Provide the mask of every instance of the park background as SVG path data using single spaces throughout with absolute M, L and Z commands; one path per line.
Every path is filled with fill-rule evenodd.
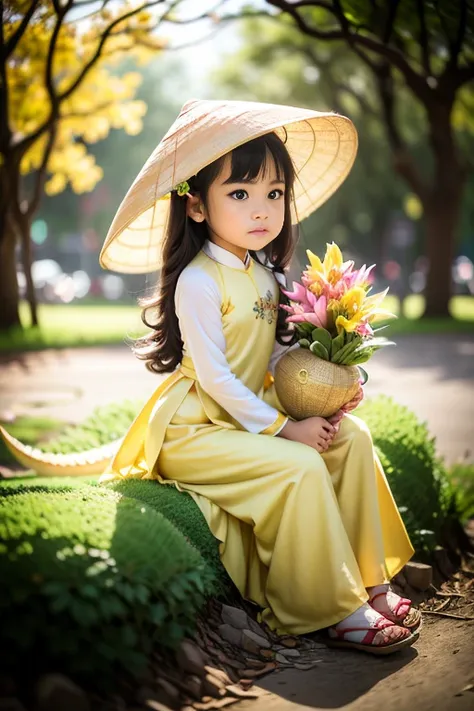
M 306 261 L 306 248 L 322 256 L 327 242 L 335 241 L 356 265 L 376 263 L 374 290 L 391 287 L 386 307 L 399 315 L 387 331 L 398 345 L 376 354 L 368 365 L 367 398 L 381 397 L 367 410 L 378 443 L 386 430 L 409 449 L 410 456 L 393 458 L 394 471 L 404 474 L 411 498 L 424 501 L 426 520 L 438 515 L 439 502 L 426 493 L 433 482 L 447 481 L 453 488 L 458 517 L 465 525 L 474 514 L 474 146 L 474 12 L 469 2 L 374 2 L 359 0 L 292 3 L 272 1 L 96 2 L 4 2 L 3 17 L 0 129 L 0 422 L 22 441 L 55 452 L 81 451 L 119 436 L 160 381 L 131 354 L 130 340 L 143 332 L 137 299 L 153 290 L 157 275 L 127 275 L 104 272 L 98 262 L 99 251 L 116 210 L 139 170 L 189 98 L 256 100 L 336 111 L 352 117 L 359 134 L 359 152 L 353 170 L 340 190 L 300 227 L 299 245 L 290 275 L 296 279 Z M 6 449 L 0 450 L 0 470 L 6 481 L 19 474 Z M 433 534 L 417 520 L 413 529 L 426 553 Z M 103 40 L 103 56 L 68 95 Z M 430 478 L 417 480 L 421 458 Z

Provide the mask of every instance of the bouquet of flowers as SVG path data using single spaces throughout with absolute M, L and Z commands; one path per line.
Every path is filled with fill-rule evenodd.
M 293 291 L 282 291 L 290 300 L 290 305 L 281 307 L 288 312 L 287 322 L 295 324 L 300 348 L 290 351 L 278 361 L 275 376 L 275 387 L 280 400 L 288 414 L 296 419 L 319 415 L 326 417 L 331 415 L 352 399 L 357 391 L 362 372 L 365 382 L 368 376 L 363 369 L 358 367 L 369 359 L 375 351 L 394 342 L 374 334 L 382 329 L 373 329 L 374 322 L 394 317 L 394 314 L 380 307 L 389 289 L 371 296 L 371 274 L 375 265 L 354 270 L 354 261 L 344 261 L 339 247 L 333 243 L 328 245 L 323 262 L 308 249 L 307 253 L 310 263 L 302 274 L 301 283 L 293 282 Z

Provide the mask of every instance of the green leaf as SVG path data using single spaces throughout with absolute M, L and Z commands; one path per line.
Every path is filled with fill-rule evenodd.
M 331 360 L 332 360 L 335 354 L 340 350 L 341 350 L 344 345 L 345 341 L 344 336 L 344 332 L 332 339 L 330 356 L 331 354 Z
M 324 328 L 315 328 L 312 332 L 312 338 L 314 342 L 318 341 L 322 344 L 327 351 L 330 352 L 331 344 L 332 339 L 330 333 Z
M 153 622 L 157 625 L 161 625 L 165 619 L 167 615 L 167 611 L 164 605 L 160 603 L 156 603 L 150 606 L 150 616 Z
M 363 368 L 359 366 L 358 365 L 358 369 L 361 375 L 362 379 L 362 385 L 365 385 L 367 382 L 369 378 L 369 376 L 366 370 Z
M 324 360 L 329 360 L 329 354 L 326 348 L 318 341 L 314 341 L 310 346 L 310 351 L 315 355 L 320 358 Z
M 305 348 L 309 348 L 310 346 L 310 342 L 308 339 L 304 338 L 303 338 L 298 341 L 300 347 Z

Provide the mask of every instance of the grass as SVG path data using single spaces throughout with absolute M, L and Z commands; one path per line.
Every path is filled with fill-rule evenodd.
M 28 308 L 26 303 L 22 302 L 20 312 L 24 330 L 19 329 L 6 333 L 0 333 L 0 352 L 35 350 L 54 348 L 106 345 L 123 343 L 127 337 L 134 338 L 147 332 L 140 319 L 141 311 L 137 305 L 97 304 L 39 305 L 39 316 L 41 327 L 28 327 Z M 392 321 L 386 335 L 393 335 L 417 333 L 463 333 L 474 332 L 474 296 L 457 296 L 452 298 L 450 307 L 453 318 L 420 320 L 424 307 L 424 298 L 420 295 L 410 295 L 404 301 L 404 315 Z M 384 304 L 387 309 L 398 315 L 400 311 L 400 304 L 397 297 L 388 295 Z
M 123 343 L 125 338 L 141 336 L 146 330 L 141 321 L 141 311 L 137 305 L 117 305 L 113 304 L 93 305 L 72 304 L 60 305 L 40 304 L 38 314 L 41 327 L 28 327 L 29 313 L 27 304 L 23 301 L 20 306 L 20 318 L 26 328 L 0 334 L 0 351 L 33 350 L 52 348 L 105 345 Z

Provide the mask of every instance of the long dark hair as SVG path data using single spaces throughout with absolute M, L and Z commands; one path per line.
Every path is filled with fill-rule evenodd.
M 147 361 L 146 365 L 149 370 L 160 373 L 173 371 L 182 359 L 183 345 L 174 304 L 175 289 L 180 274 L 199 252 L 208 236 L 206 221 L 197 223 L 186 215 L 186 199 L 173 191 L 171 195 L 169 219 L 163 249 L 163 264 L 159 282 L 153 295 L 139 300 L 139 304 L 142 308 L 142 322 L 153 331 L 134 342 L 133 350 L 138 358 Z M 269 266 L 273 271 L 282 273 L 289 263 L 295 247 L 292 230 L 290 208 L 293 199 L 294 169 L 290 156 L 282 140 L 274 133 L 267 133 L 236 148 L 231 153 L 231 174 L 229 181 L 253 180 L 266 170 L 268 159 L 274 161 L 278 179 L 285 183 L 285 216 L 281 232 L 264 250 Z M 222 156 L 198 172 L 196 176 L 188 179 L 191 194 L 198 194 L 205 207 L 210 186 L 220 173 L 226 156 Z M 285 322 L 286 312 L 279 308 L 277 326 L 277 338 L 280 343 L 288 343 L 291 334 Z M 280 304 L 289 302 L 280 290 Z M 258 256 L 250 251 L 251 256 L 258 261 Z M 148 316 L 153 313 L 155 320 L 149 320 Z

